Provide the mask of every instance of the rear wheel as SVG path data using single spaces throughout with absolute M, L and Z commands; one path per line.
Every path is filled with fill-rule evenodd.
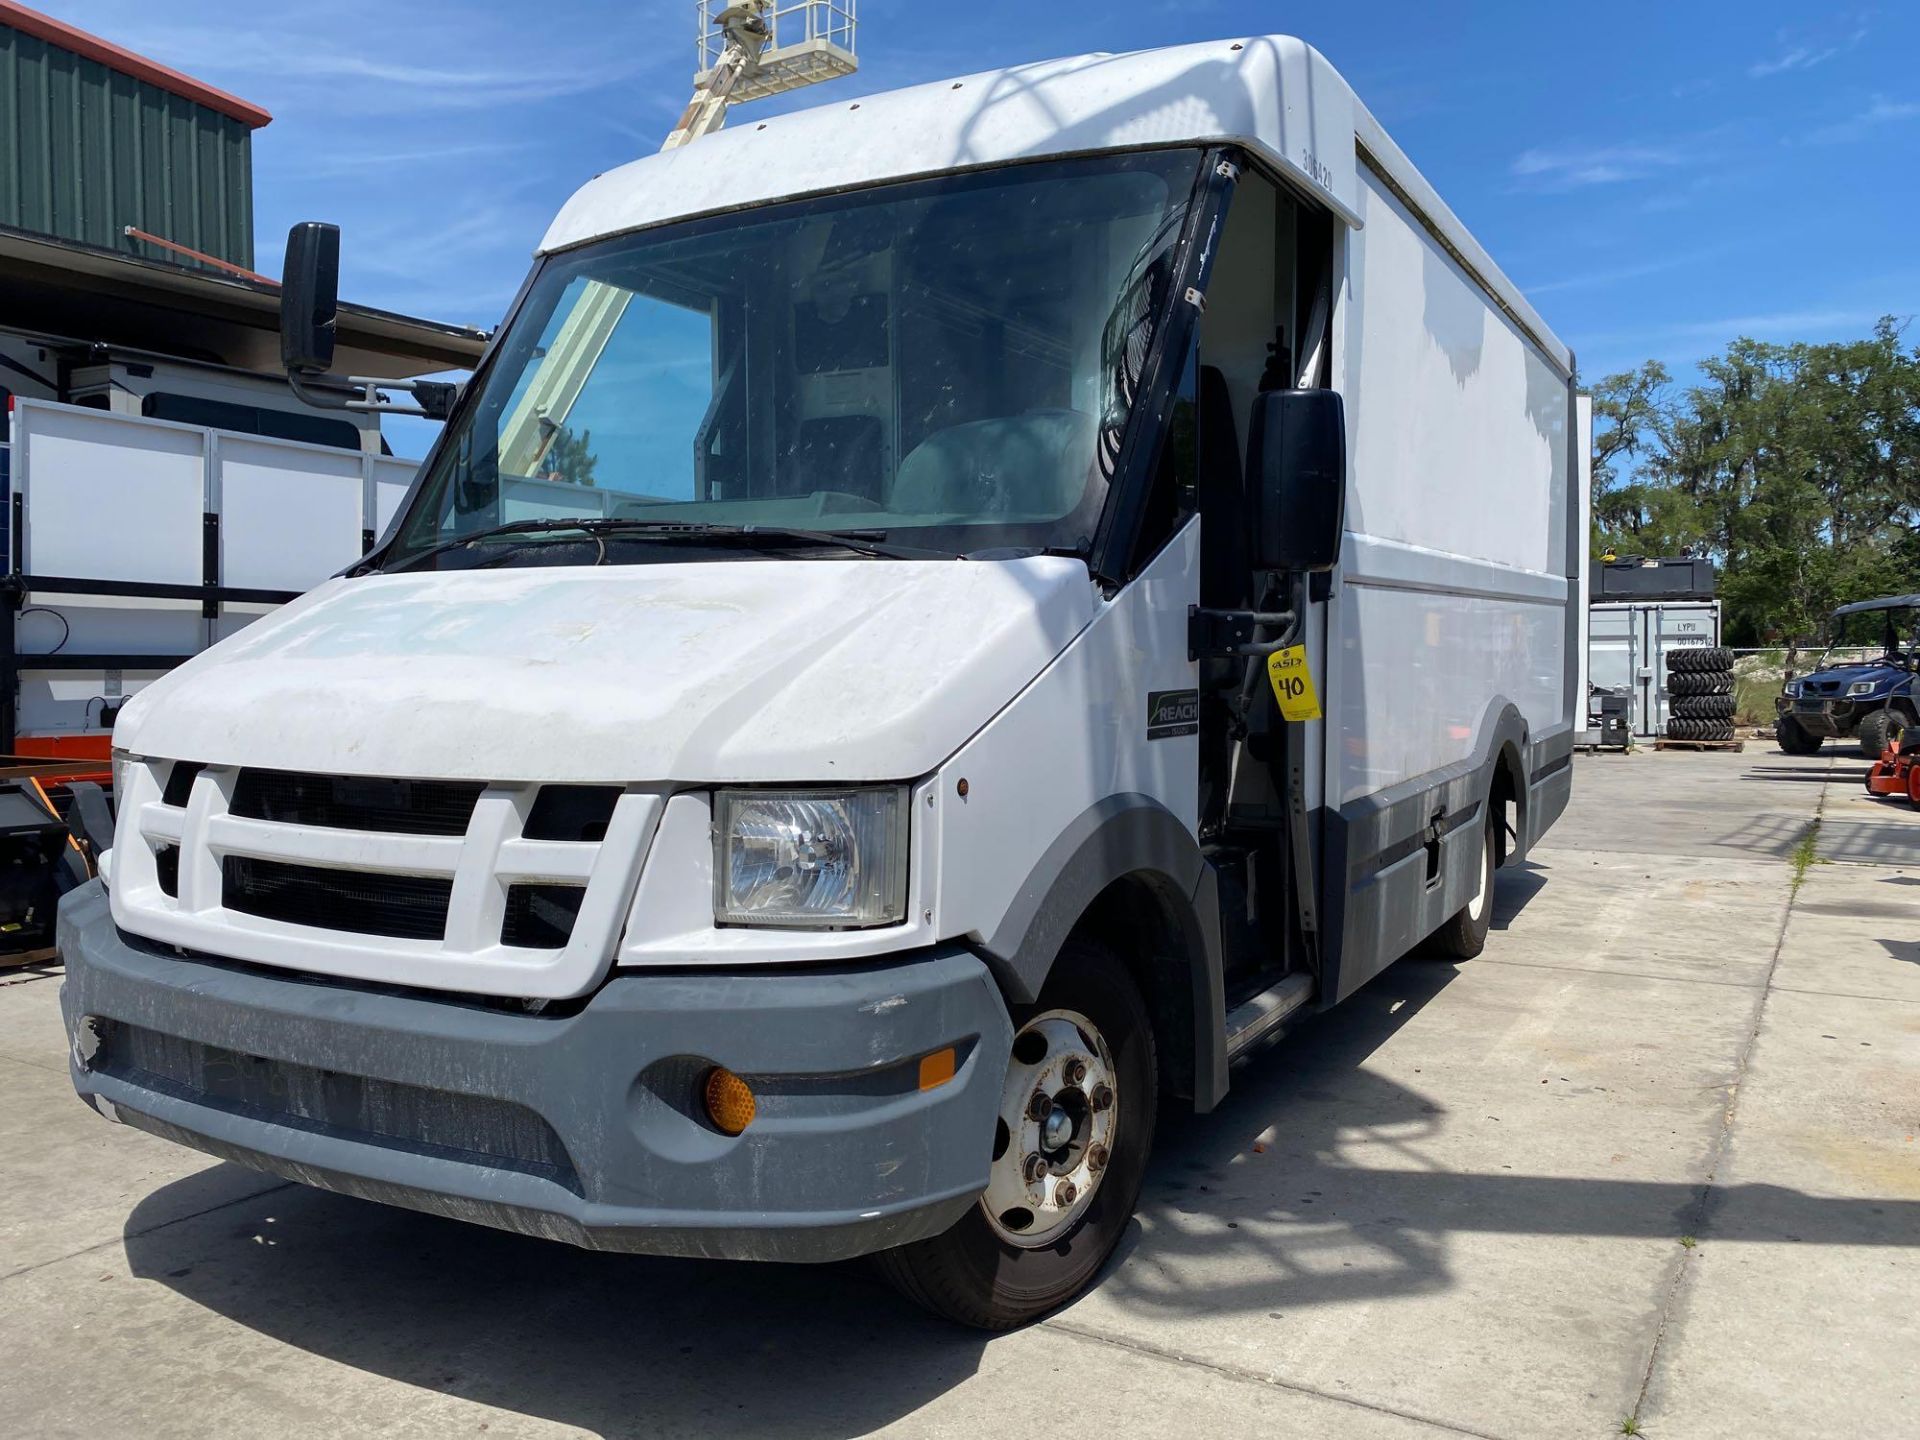
M 1906 717 L 1900 712 L 1884 707 L 1867 713 L 1861 720 L 1856 732 L 1862 754 L 1867 758 L 1877 760 L 1891 745 L 1897 746 L 1907 726 Z
M 994 1140 L 988 1184 L 979 1202 L 945 1233 L 877 1256 L 881 1272 L 910 1300 L 959 1324 L 1004 1331 L 1037 1319 L 1077 1296 L 1110 1255 L 1134 1212 L 1152 1143 L 1157 1105 L 1157 1064 L 1151 1022 L 1137 988 L 1120 959 L 1100 945 L 1074 938 L 1065 945 L 1038 1003 L 1015 1015 L 1016 1030 Z
M 1776 739 L 1782 751 L 1791 755 L 1813 755 L 1822 748 L 1823 737 L 1811 734 L 1804 729 L 1789 715 L 1782 714 L 1776 717 L 1775 728 Z
M 1490 925 L 1497 859 L 1495 822 L 1491 821 L 1484 830 L 1476 889 L 1466 905 L 1452 917 L 1435 933 L 1430 942 L 1431 950 L 1437 957 L 1457 960 L 1472 959 L 1483 951 Z

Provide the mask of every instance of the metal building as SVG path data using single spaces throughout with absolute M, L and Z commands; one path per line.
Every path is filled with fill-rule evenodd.
M 175 263 L 196 263 L 178 247 L 249 269 L 253 268 L 251 134 L 272 118 L 259 107 L 9 0 L 0 0 L 0 226 Z M 139 236 L 172 242 L 166 248 Z

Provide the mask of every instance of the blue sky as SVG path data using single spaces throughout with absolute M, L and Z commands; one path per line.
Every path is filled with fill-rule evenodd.
M 1863 334 L 1877 315 L 1920 313 L 1920 5 L 1841 7 L 1779 3 L 1618 3 L 1606 8 L 1430 0 L 1347 0 L 1309 5 L 1150 0 L 1054 6 L 984 0 L 950 8 L 903 0 L 860 0 L 862 73 L 814 95 L 843 97 L 1035 58 L 1209 39 L 1254 29 L 1296 34 L 1322 49 L 1594 376 L 1657 357 L 1681 369 L 1742 333 L 1783 341 Z M 412 0 L 404 6 L 337 0 L 321 5 L 185 0 L 35 0 L 40 8 L 266 106 L 276 118 L 255 140 L 258 262 L 271 273 L 292 220 L 324 217 L 345 226 L 344 295 L 359 302 L 490 327 L 516 289 L 548 219 L 580 181 L 658 146 L 685 101 L 695 57 L 691 0 Z M 805 91 L 767 108 L 810 104 Z

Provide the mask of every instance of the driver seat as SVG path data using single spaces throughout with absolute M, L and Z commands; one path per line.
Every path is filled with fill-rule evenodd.
M 1081 500 L 1094 447 L 1094 417 L 1070 409 L 1047 409 L 953 425 L 928 436 L 902 460 L 887 507 L 901 515 L 989 515 L 1054 519 L 1070 513 Z

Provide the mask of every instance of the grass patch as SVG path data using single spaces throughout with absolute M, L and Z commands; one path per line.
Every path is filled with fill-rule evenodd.
M 1817 843 L 1821 822 L 1819 818 L 1815 818 L 1792 852 L 1790 858 L 1793 871 L 1792 889 L 1795 895 L 1804 882 L 1808 870 L 1816 863 L 1822 863 L 1817 854 Z
M 1619 1421 L 1619 1433 L 1626 1435 L 1637 1435 L 1641 1433 L 1639 1423 L 1636 1416 L 1626 1416 Z
M 1683 1248 L 1689 1249 L 1696 1248 L 1698 1242 L 1695 1236 L 1689 1235 L 1682 1235 L 1679 1242 Z
M 1734 681 L 1735 719 L 1737 724 L 1749 726 L 1772 726 L 1776 716 L 1775 697 L 1781 693 L 1781 682 L 1777 676 L 1741 676 L 1737 674 Z

